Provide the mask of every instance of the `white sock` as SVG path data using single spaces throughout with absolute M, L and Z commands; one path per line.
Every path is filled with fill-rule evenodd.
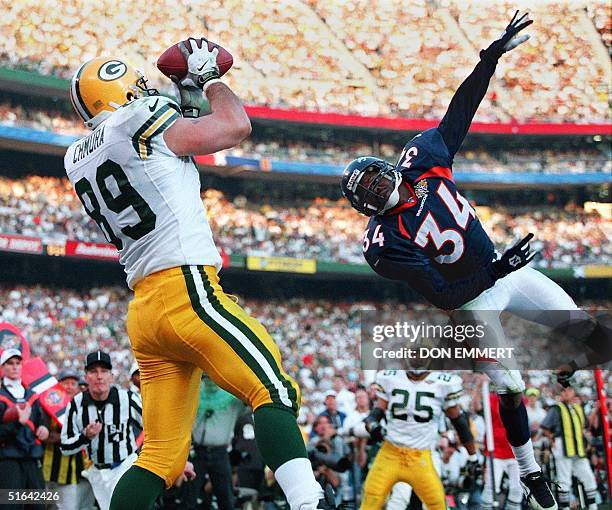
M 305 458 L 294 458 L 281 465 L 274 473 L 275 478 L 285 495 L 291 510 L 314 510 L 318 505 L 319 500 L 324 497 L 324 493 L 320 485 L 316 480 L 313 473 L 310 461 Z
M 523 477 L 531 473 L 542 470 L 536 462 L 532 443 L 530 438 L 526 443 L 521 446 L 516 447 L 511 445 L 512 450 L 519 465 L 520 476 Z

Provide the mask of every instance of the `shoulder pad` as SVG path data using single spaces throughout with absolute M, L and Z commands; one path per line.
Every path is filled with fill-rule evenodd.
M 442 136 L 437 128 L 432 128 L 417 135 L 408 142 L 405 146 L 396 165 L 397 169 L 401 171 L 404 176 L 410 180 L 416 180 L 421 174 L 430 169 L 436 167 L 450 168 L 452 164 L 451 158 Z
M 395 370 L 385 370 L 381 371 L 378 371 L 376 375 L 375 382 L 377 395 L 383 398 L 388 399 L 386 394 L 392 381 L 397 375 L 398 372 Z
M 164 96 L 149 96 L 132 101 L 123 106 L 113 114 L 109 120 L 111 126 L 124 128 L 126 133 L 131 138 L 134 149 L 141 159 L 145 159 L 152 154 L 152 140 L 176 121 L 180 116 L 180 108 L 174 100 Z
M 437 382 L 440 388 L 442 396 L 443 396 L 449 406 L 453 405 L 459 402 L 459 401 L 463 395 L 463 382 L 460 376 L 454 373 L 444 372 L 437 372 Z

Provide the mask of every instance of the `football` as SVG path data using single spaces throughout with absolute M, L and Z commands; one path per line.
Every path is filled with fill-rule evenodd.
M 176 43 L 164 51 L 157 60 L 156 64 L 159 70 L 167 77 L 175 76 L 180 80 L 186 76 L 187 72 L 187 65 L 186 60 L 179 47 L 180 43 Z M 210 51 L 214 48 L 218 48 L 219 52 L 216 59 L 221 77 L 232 67 L 233 61 L 233 57 L 226 49 L 215 43 L 208 41 L 208 47 Z M 193 37 L 200 48 L 202 39 Z M 187 39 L 183 41 L 189 49 L 190 47 Z

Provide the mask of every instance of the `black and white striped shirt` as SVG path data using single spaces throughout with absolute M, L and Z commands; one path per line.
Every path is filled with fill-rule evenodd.
M 137 423 L 142 429 L 142 403 L 139 394 L 112 386 L 108 398 L 104 401 L 95 401 L 88 392 L 77 394 L 70 403 L 64 424 L 62 428 L 60 449 L 64 455 L 71 455 L 85 448 L 88 456 L 98 468 L 103 469 L 113 467 L 124 460 L 132 453 L 136 451 L 135 439 L 132 424 Z M 100 421 L 103 425 L 99 434 L 90 440 L 84 434 L 86 425 Z

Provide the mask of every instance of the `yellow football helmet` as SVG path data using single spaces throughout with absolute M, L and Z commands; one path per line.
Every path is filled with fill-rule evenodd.
M 97 57 L 82 64 L 73 76 L 71 83 L 70 96 L 73 107 L 89 128 L 93 129 L 118 108 L 124 104 L 143 95 L 158 95 L 158 91 L 147 87 L 147 82 L 142 73 L 122 59 L 109 57 Z

